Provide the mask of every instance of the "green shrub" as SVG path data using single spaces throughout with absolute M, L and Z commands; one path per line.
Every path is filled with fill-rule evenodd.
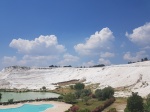
M 59 99 L 63 99 L 63 96 L 61 95 L 57 98 Z
M 13 103 L 13 99 L 8 99 L 8 103 Z
M 76 83 L 74 86 L 75 91 L 76 90 L 80 90 L 84 89 L 85 85 L 82 83 Z
M 81 94 L 84 94 L 84 96 L 89 96 L 91 93 L 92 95 L 92 93 L 90 89 L 83 89 L 81 92 Z
M 113 97 L 114 93 L 114 89 L 113 88 L 109 86 L 110 87 L 105 87 L 105 88 L 101 90 L 102 89 L 98 89 L 95 91 L 95 95 L 97 99 L 98 97 L 98 100 L 105 100 L 110 98 Z
M 102 90 L 101 89 L 97 89 L 95 92 L 95 97 L 99 99 L 97 100 L 101 100 L 102 98 Z
M 82 93 L 82 91 L 81 90 L 77 90 L 75 93 L 75 95 L 77 99 L 80 98 L 80 97 Z
M 71 103 L 72 104 L 76 102 L 76 96 L 74 94 L 70 93 L 66 94 L 63 98 L 66 103 Z
M 138 95 L 138 93 L 132 93 L 132 97 L 131 95 L 127 100 L 127 105 L 125 111 L 128 112 L 143 112 L 144 110 L 143 104 L 143 100 L 141 96 Z

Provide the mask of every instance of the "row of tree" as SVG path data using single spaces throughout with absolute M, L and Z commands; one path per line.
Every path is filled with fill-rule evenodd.
M 51 68 L 56 68 L 61 66 L 53 65 L 48 66 Z M 73 67 L 70 65 L 66 65 L 68 66 L 62 66 L 65 67 Z
M 146 57 L 144 58 L 142 58 L 141 61 L 136 61 L 139 62 L 148 61 L 148 58 Z M 135 63 L 137 62 L 135 62 L 129 61 L 128 64 Z

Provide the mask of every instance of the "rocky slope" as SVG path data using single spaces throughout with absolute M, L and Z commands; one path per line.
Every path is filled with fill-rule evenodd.
M 55 83 L 73 80 L 83 80 L 84 78 L 86 84 L 97 83 L 99 83 L 99 88 L 102 88 L 107 86 L 111 86 L 118 90 L 115 94 L 117 96 L 127 96 L 131 94 L 131 92 L 137 92 L 142 96 L 144 97 L 150 93 L 150 61 L 146 61 L 144 62 L 140 62 L 131 64 L 117 65 L 108 66 L 104 67 L 90 68 L 41 68 L 18 67 L 17 66 L 9 67 L 8 67 L 4 69 L 0 72 L 0 88 L 12 88 L 10 89 L 17 88 L 40 89 L 43 85 L 50 89 L 54 89 L 56 85 L 53 84 Z

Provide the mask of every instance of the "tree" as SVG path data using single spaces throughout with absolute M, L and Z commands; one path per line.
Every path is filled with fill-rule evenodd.
M 99 101 L 100 100 L 102 99 L 102 90 L 101 89 L 97 89 L 95 92 L 96 99 L 97 97 Z
M 71 103 L 72 105 L 75 101 L 76 103 L 76 96 L 74 94 L 70 93 L 66 94 L 64 97 L 64 101 L 67 103 Z
M 85 95 L 86 96 L 90 96 L 88 95 L 92 94 L 91 89 L 84 89 L 80 92 L 83 92 L 81 93 Z
M 126 112 L 143 112 L 144 110 L 143 104 L 143 100 L 141 96 L 138 95 L 138 93 L 132 93 L 132 97 L 131 95 L 127 100 L 127 105 L 125 111 Z
M 75 92 L 76 98 L 78 98 L 82 97 L 83 99 L 84 96 L 88 96 L 92 94 L 91 90 L 89 89 L 84 89 L 80 90 L 76 90 Z
M 44 90 L 46 90 L 46 87 L 44 86 L 41 88 Z
M 46 91 L 46 87 L 44 86 L 39 90 Z
M 101 90 L 102 89 L 98 89 L 95 91 L 95 95 L 97 99 L 98 97 L 98 100 L 105 100 L 111 98 L 114 94 L 114 89 L 113 88 L 109 86 L 110 87 L 105 87 L 105 88 Z
M 146 57 L 145 56 L 144 61 L 148 61 L 148 58 Z
M 110 87 L 105 87 L 102 91 L 102 96 L 103 100 L 105 100 L 111 98 L 114 94 L 114 89 L 113 88 L 109 86 Z
M 145 61 L 143 60 L 145 59 L 141 59 L 141 62 Z
M 85 85 L 82 83 L 76 83 L 74 86 L 75 91 L 76 90 L 80 90 L 84 89 Z

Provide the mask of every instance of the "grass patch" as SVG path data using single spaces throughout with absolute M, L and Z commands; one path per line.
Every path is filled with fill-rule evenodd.
M 107 111 L 112 108 L 116 108 L 118 110 L 124 110 L 125 107 L 127 103 L 127 98 L 116 98 L 116 101 L 114 103 L 104 110 L 105 111 Z
M 50 91 L 52 92 L 64 95 L 70 93 L 74 93 L 76 91 L 74 89 L 70 89 L 70 87 L 68 86 L 66 87 L 58 87 L 57 89 Z
M 90 110 L 93 110 L 97 107 L 103 104 L 105 101 L 99 101 L 96 99 L 91 99 L 88 101 L 88 105 L 84 104 L 86 103 L 81 100 L 79 100 L 77 104 L 74 105 L 76 105 L 81 109 L 85 109 L 86 108 Z

